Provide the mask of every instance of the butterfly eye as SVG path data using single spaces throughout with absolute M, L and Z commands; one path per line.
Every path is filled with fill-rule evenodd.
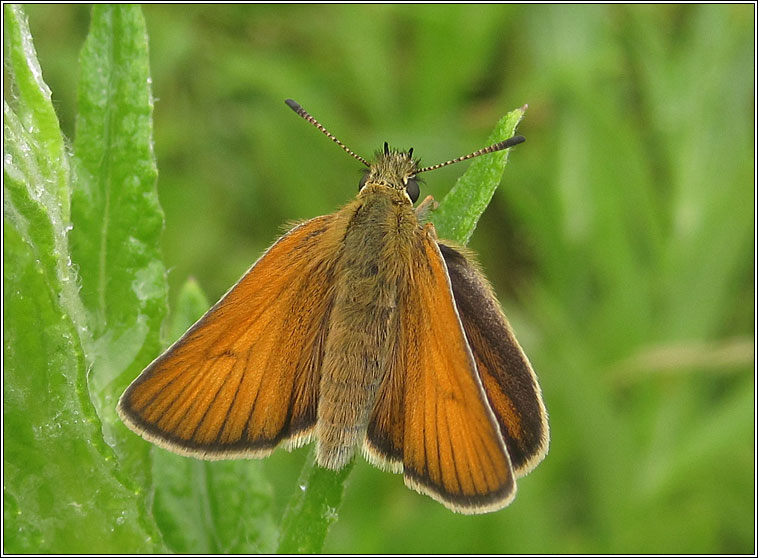
M 408 178 L 406 185 L 406 192 L 412 202 L 415 203 L 420 195 L 420 190 L 418 182 L 415 178 Z

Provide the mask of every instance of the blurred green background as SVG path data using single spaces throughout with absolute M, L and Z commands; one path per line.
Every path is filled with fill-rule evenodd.
M 384 473 L 359 460 L 349 480 L 338 522 L 328 535 L 325 553 L 754 553 L 755 508 L 754 5 L 685 6 L 333 5 L 146 5 L 144 11 L 150 37 L 159 197 L 166 213 L 164 252 L 174 301 L 177 289 L 189 276 L 196 277 L 213 301 L 225 292 L 279 234 L 281 223 L 332 212 L 356 193 L 361 167 L 289 110 L 282 100 L 293 97 L 358 154 L 368 156 L 386 140 L 398 147 L 413 147 L 428 165 L 476 150 L 501 115 L 528 102 L 529 108 L 519 130 L 528 140 L 512 152 L 506 176 L 471 241 L 541 381 L 553 431 L 550 454 L 534 472 L 520 480 L 516 501 L 502 512 L 476 517 L 459 516 L 404 487 L 400 476 Z M 87 5 L 25 6 L 46 82 L 50 85 L 64 132 L 72 138 L 76 111 L 77 59 L 90 21 Z M 307 448 L 290 453 L 278 451 L 266 463 L 281 511 L 295 487 Z M 422 193 L 441 198 L 463 170 L 454 166 L 428 174 Z

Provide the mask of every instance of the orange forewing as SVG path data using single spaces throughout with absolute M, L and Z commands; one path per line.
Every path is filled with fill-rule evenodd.
M 412 255 L 411 268 L 405 291 L 399 298 L 399 330 L 394 362 L 388 372 L 380 389 L 369 425 L 366 454 L 374 462 L 394 470 L 403 470 L 407 485 L 436 499 L 452 509 L 464 513 L 479 513 L 504 507 L 515 495 L 514 473 L 494 416 L 489 407 L 455 307 L 444 262 L 428 227 L 419 229 Z
M 470 256 L 465 256 L 465 249 L 452 247 L 439 243 L 440 248 L 450 277 L 454 299 L 490 405 L 498 421 L 516 475 L 520 476 L 532 470 L 542 459 L 547 452 L 548 440 L 547 415 L 536 376 L 525 354 L 518 343 L 489 284 L 473 263 Z
M 119 403 L 119 412 L 123 419 L 145 438 L 177 452 L 207 459 L 267 455 L 281 440 L 297 446 L 307 441 L 315 425 L 321 360 L 334 283 L 333 268 L 339 251 L 340 221 L 335 215 L 316 218 L 297 226 L 273 245 L 232 289 L 176 343 L 149 366 L 124 394 Z

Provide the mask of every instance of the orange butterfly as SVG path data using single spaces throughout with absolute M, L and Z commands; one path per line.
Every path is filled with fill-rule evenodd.
M 130 385 L 119 401 L 118 411 L 124 423 L 146 439 L 176 453 L 203 459 L 229 459 L 267 456 L 280 444 L 292 449 L 315 439 L 317 464 L 337 470 L 347 465 L 360 445 L 367 460 L 380 468 L 403 473 L 406 485 L 461 513 L 483 513 L 505 507 L 515 497 L 515 478 L 532 470 L 546 454 L 548 443 L 547 417 L 536 376 L 513 334 L 493 292 L 465 249 L 437 239 L 433 224 L 419 225 L 418 215 L 434 203 L 430 196 L 414 211 L 419 194 L 417 175 L 452 163 L 511 147 L 525 140 L 518 136 L 446 163 L 420 169 L 410 152 L 390 150 L 386 144 L 371 163 L 349 150 L 291 99 L 289 106 L 368 167 L 356 199 L 338 211 L 297 225 L 272 246 L 228 293 Z

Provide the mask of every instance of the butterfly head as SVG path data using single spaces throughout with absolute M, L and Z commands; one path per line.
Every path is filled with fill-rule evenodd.
M 413 158 L 413 149 L 406 151 L 391 149 L 385 141 L 383 150 L 379 150 L 369 165 L 359 183 L 359 191 L 369 184 L 385 186 L 405 193 L 408 198 L 412 203 L 416 202 L 420 194 L 419 181 L 416 177 L 419 167 L 419 161 Z

